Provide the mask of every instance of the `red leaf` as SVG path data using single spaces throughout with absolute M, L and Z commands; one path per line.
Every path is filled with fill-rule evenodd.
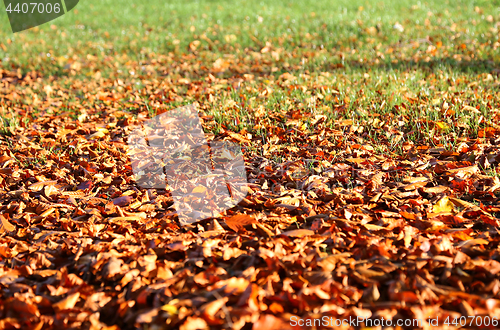
M 80 183 L 77 187 L 78 190 L 83 190 L 90 189 L 93 185 L 91 181 L 87 181 Z

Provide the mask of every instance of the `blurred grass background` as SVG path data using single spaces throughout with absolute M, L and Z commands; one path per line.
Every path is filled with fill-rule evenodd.
M 268 42 L 282 46 L 288 52 L 320 51 L 329 56 L 333 49 L 350 48 L 358 52 L 344 55 L 346 61 L 375 56 L 377 51 L 383 52 L 386 45 L 402 44 L 417 40 L 430 40 L 433 44 L 442 43 L 442 47 L 494 43 L 498 38 L 497 18 L 499 14 L 498 1 L 403 1 L 393 0 L 373 2 L 369 1 L 274 1 L 269 3 L 261 1 L 187 1 L 179 2 L 154 0 L 146 2 L 122 0 L 84 1 L 80 2 L 76 8 L 60 18 L 34 29 L 15 34 L 11 33 L 5 10 L 0 17 L 0 39 L 4 46 L 0 50 L 2 66 L 25 66 L 51 71 L 57 71 L 59 57 L 85 56 L 89 54 L 100 57 L 127 55 L 132 59 L 143 60 L 147 53 L 185 52 L 192 41 L 200 41 L 199 51 L 208 51 L 212 53 L 241 55 L 248 48 L 259 50 Z M 499 54 L 487 48 L 477 49 L 476 59 L 494 59 Z M 333 59 L 317 59 L 314 65 L 321 65 Z M 428 47 L 425 42 L 418 47 Z

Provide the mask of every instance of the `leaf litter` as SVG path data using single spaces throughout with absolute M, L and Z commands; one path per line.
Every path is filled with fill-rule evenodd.
M 37 74 L 3 70 L 1 77 L 10 96 L 1 102 L 31 119 L 0 134 L 0 329 L 51 328 L 128 329 L 136 328 L 181 329 L 288 329 L 291 317 L 308 318 L 361 316 L 390 319 L 429 318 L 467 315 L 500 316 L 499 211 L 497 166 L 500 160 L 496 121 L 484 122 L 475 137 L 466 138 L 450 134 L 452 127 L 465 134 L 471 133 L 458 122 L 421 120 L 414 129 L 426 127 L 430 134 L 411 140 L 405 103 L 398 105 L 401 115 L 391 113 L 365 117 L 366 121 L 328 118 L 322 114 L 308 115 L 306 104 L 288 96 L 290 108 L 266 112 L 265 105 L 246 102 L 243 92 L 239 104 L 219 86 L 241 86 L 255 94 L 254 99 L 265 100 L 279 92 L 289 95 L 293 90 L 312 90 L 308 102 L 342 114 L 349 100 L 340 101 L 335 87 L 327 94 L 328 73 L 316 78 L 303 74 L 298 78 L 289 73 L 262 78 L 247 74 L 235 79 L 245 67 L 250 73 L 256 58 L 243 58 L 240 64 L 218 58 L 206 73 L 192 69 L 190 79 L 174 81 L 141 76 L 147 84 L 143 92 L 133 90 L 133 81 L 100 78 L 100 82 L 72 78 L 86 98 L 72 101 L 70 87 L 56 81 L 40 87 L 48 93 L 44 99 L 36 97 L 42 112 L 34 113 L 28 104 L 18 103 L 16 95 L 30 95 L 24 85 L 38 85 Z M 150 106 L 155 107 L 157 114 L 168 110 L 164 104 L 185 99 L 198 103 L 208 138 L 238 142 L 243 146 L 249 183 L 246 199 L 220 217 L 207 219 L 186 227 L 179 224 L 168 189 L 142 189 L 136 184 L 127 154 L 126 137 L 132 127 L 151 117 Z M 245 128 L 215 121 L 212 107 L 230 110 L 234 120 L 242 121 L 239 106 L 255 116 Z M 436 100 L 420 99 L 443 108 L 443 116 L 453 115 L 443 98 L 476 116 L 480 110 L 457 99 L 463 96 L 458 94 L 442 95 Z M 172 58 L 159 56 L 154 64 L 162 71 Z M 447 136 L 457 143 L 454 149 L 439 143 Z M 367 132 L 372 129 L 385 132 L 375 140 Z M 404 95 L 409 105 L 417 99 L 409 92 Z M 488 103 L 494 117 L 499 113 Z M 268 56 L 263 49 L 257 58 Z M 194 193 L 206 193 L 195 186 Z M 275 46 L 275 55 L 284 51 Z M 394 153 L 396 143 L 402 149 Z

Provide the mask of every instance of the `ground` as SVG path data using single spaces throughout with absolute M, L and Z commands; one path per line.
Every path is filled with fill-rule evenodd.
M 54 21 L 28 31 L 12 34 L 5 14 L 0 21 L 0 329 L 258 329 L 325 328 L 366 329 L 376 320 L 410 329 L 497 328 L 500 322 L 499 177 L 497 166 L 500 161 L 499 81 L 500 13 L 494 2 L 480 1 L 342 1 L 288 2 L 227 1 L 145 2 L 119 1 L 81 2 L 74 10 Z M 197 107 L 208 140 L 237 142 L 243 151 L 249 184 L 246 199 L 220 216 L 181 227 L 168 189 L 143 189 L 136 183 L 128 154 L 127 137 L 144 120 L 189 103 Z M 352 323 L 352 318 L 367 318 L 364 323 Z

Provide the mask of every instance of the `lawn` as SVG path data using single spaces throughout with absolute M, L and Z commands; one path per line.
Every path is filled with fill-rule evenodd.
M 410 329 L 475 327 L 496 328 L 500 317 L 500 203 L 499 199 L 500 125 L 500 7 L 496 1 L 336 1 L 274 1 L 269 3 L 253 1 L 83 1 L 67 14 L 47 24 L 13 35 L 5 13 L 0 18 L 0 329 L 259 329 L 324 328 L 367 329 L 377 320 Z M 144 121 L 184 105 L 197 106 L 207 140 L 237 143 L 242 147 L 249 185 L 246 198 L 219 217 L 181 226 L 169 189 L 143 189 L 134 178 L 126 138 Z M 352 318 L 364 319 L 364 324 L 341 323 Z

